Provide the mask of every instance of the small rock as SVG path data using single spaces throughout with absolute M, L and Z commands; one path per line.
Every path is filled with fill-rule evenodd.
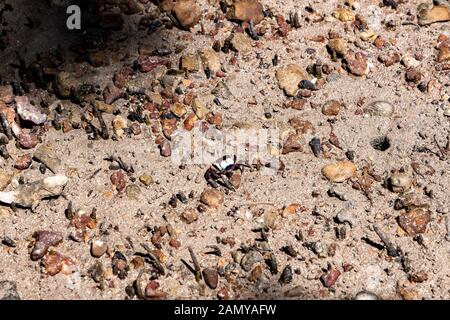
M 42 261 L 42 265 L 47 275 L 53 276 L 61 272 L 66 275 L 68 275 L 74 272 L 76 268 L 74 261 L 68 257 L 63 255 L 56 251 L 51 251 L 43 257 Z
M 450 21 L 450 10 L 448 6 L 446 5 L 437 5 L 439 6 L 434 6 L 431 8 L 427 7 L 419 8 L 418 17 L 418 24 L 421 26 L 428 25 L 433 23 L 440 22 Z
M 369 115 L 372 116 L 376 116 L 389 117 L 393 115 L 394 111 L 394 106 L 390 103 L 386 101 L 376 101 L 371 103 L 364 109 L 364 113 Z
M 300 66 L 293 64 L 288 65 L 288 66 L 281 68 L 276 71 L 276 76 L 278 83 L 279 87 L 289 96 L 295 96 L 299 88 L 299 84 L 301 80 L 308 80 L 307 73 Z
M 334 17 L 339 20 L 343 22 L 350 22 L 355 20 L 355 16 L 351 10 L 346 8 L 338 8 L 333 14 Z
M 112 121 L 113 129 L 116 136 L 120 138 L 121 137 L 124 135 L 126 127 L 127 128 L 128 128 L 128 124 L 127 119 L 119 115 L 116 115 Z
M 200 119 L 204 119 L 205 116 L 207 111 L 205 107 L 199 98 L 195 98 L 192 103 L 192 108 L 196 116 Z
M 166 139 L 164 139 L 159 146 L 160 150 L 160 152 L 161 156 L 166 157 L 170 157 L 171 155 L 171 146 L 170 142 Z
M 125 189 L 126 185 L 126 180 L 124 172 L 121 170 L 116 170 L 111 176 L 110 178 L 111 182 L 116 188 L 118 192 L 122 192 Z
M 353 52 L 349 52 L 344 55 L 344 57 L 345 65 L 350 73 L 356 76 L 361 76 L 366 75 L 369 71 L 369 67 L 367 57 L 364 53 L 360 52 L 355 53 Z
M 42 145 L 34 152 L 33 157 L 36 161 L 40 162 L 43 164 L 50 170 L 54 173 L 59 173 L 59 172 L 61 168 L 61 161 L 56 155 L 55 149 L 53 145 L 47 144 L 43 145 Z
M 221 66 L 220 57 L 212 48 L 207 47 L 200 51 L 200 57 L 202 61 L 204 69 L 209 69 L 212 73 L 216 74 L 215 73 L 221 70 Z
M 292 282 L 293 278 L 293 274 L 292 267 L 289 265 L 287 265 L 283 270 L 281 275 L 279 281 L 281 284 L 288 284 Z
M 91 246 L 91 253 L 93 257 L 99 258 L 105 254 L 107 250 L 108 246 L 107 245 L 104 241 L 97 239 L 98 240 L 93 240 Z
M 328 272 L 324 274 L 321 278 L 322 284 L 323 282 L 324 286 L 328 288 L 333 286 L 334 285 L 341 274 L 341 272 L 335 268 L 333 267 L 331 267 L 328 271 Z
M 173 13 L 182 27 L 185 29 L 188 29 L 196 25 L 199 21 L 201 17 L 201 11 L 198 5 L 196 0 L 177 0 L 172 10 Z
M 15 174 L 2 170 L 0 170 L 0 191 L 2 191 L 10 184 L 12 179 L 14 175 Z
M 233 2 L 231 7 L 227 12 L 226 17 L 231 20 L 236 20 L 246 22 L 254 21 L 252 22 L 256 25 L 258 24 L 264 19 L 263 10 L 263 6 L 259 1 L 255 0 L 237 0 Z
M 192 208 L 186 210 L 182 213 L 182 217 L 185 222 L 189 224 L 195 222 L 197 219 L 198 221 L 198 211 Z
M 322 168 L 322 174 L 329 180 L 333 182 L 340 183 L 350 178 L 355 174 L 357 169 L 355 165 L 351 162 L 347 161 L 342 161 L 337 163 L 327 165 Z
M 26 121 L 30 121 L 38 125 L 40 125 L 44 123 L 45 122 L 47 118 L 46 114 L 42 112 L 42 111 L 39 107 L 32 105 L 29 101 L 28 97 L 24 96 L 16 96 L 15 98 L 17 110 L 17 112 L 21 118 L 22 119 Z
M 190 53 L 192 54 L 187 54 L 182 56 L 181 59 L 180 66 L 181 64 L 181 69 L 190 72 L 194 73 L 199 71 L 200 67 L 198 55 Z
M 188 115 L 183 123 L 183 126 L 185 130 L 190 131 L 195 127 L 195 124 L 198 119 L 194 112 Z
M 234 33 L 232 38 L 231 41 L 232 48 L 237 51 L 243 53 L 248 53 L 252 51 L 252 44 L 251 40 L 246 34 L 242 33 Z
M 341 38 L 336 38 L 334 39 L 330 39 L 328 43 L 328 47 L 331 51 L 336 53 L 342 56 L 344 56 L 348 51 L 345 41 Z
M 143 174 L 139 177 L 139 181 L 146 186 L 148 186 L 152 184 L 153 183 L 153 179 L 151 175 L 147 174 Z
M 403 193 L 407 191 L 411 188 L 413 181 L 412 177 L 409 173 L 405 172 L 397 171 L 397 170 L 393 172 L 389 178 L 388 183 L 389 188 L 394 192 L 399 193 Z
M 416 209 L 406 212 L 400 215 L 398 220 L 400 227 L 404 230 L 411 236 L 415 236 L 418 234 L 425 233 L 428 224 L 431 220 L 431 211 L 424 209 Z
M 186 114 L 187 110 L 185 106 L 183 104 L 179 103 L 176 103 L 171 106 L 170 110 L 176 117 L 180 118 L 184 116 Z
M 49 247 L 57 245 L 63 241 L 62 234 L 58 232 L 48 231 L 36 231 L 33 235 L 36 241 L 32 250 L 31 255 L 31 259 L 34 261 L 41 259 L 48 251 Z
M 341 104 L 339 101 L 334 100 L 330 100 L 325 103 L 322 108 L 322 113 L 327 116 L 335 116 L 339 115 Z
M 204 190 L 202 194 L 201 193 L 200 201 L 204 204 L 212 208 L 216 209 L 220 207 L 223 203 L 224 201 L 224 197 L 223 193 L 215 189 L 209 188 L 205 190 Z
M 0 86 L 0 101 L 5 102 L 3 103 L 9 104 L 13 102 L 14 100 L 14 98 L 13 89 L 11 85 L 6 85 L 4 86 Z
M 57 175 L 55 176 L 51 176 L 43 179 L 19 186 L 16 190 L 7 192 L 0 192 L 0 202 L 7 204 L 15 203 L 16 205 L 28 208 L 35 208 L 38 203 L 43 199 L 51 197 L 55 197 L 60 195 L 68 181 L 67 177 L 63 175 Z
M 284 293 L 284 296 L 289 298 L 290 297 L 300 297 L 304 295 L 305 293 L 305 288 L 301 286 L 296 286 L 288 290 Z
M 207 286 L 212 289 L 216 289 L 218 285 L 218 281 L 219 279 L 217 270 L 212 268 L 204 268 L 202 272 L 203 278 Z
M 139 187 L 135 184 L 131 184 L 126 187 L 125 192 L 127 196 L 128 199 L 134 200 L 138 200 L 140 199 L 141 191 Z
M 253 265 L 262 261 L 262 256 L 258 251 L 252 250 L 243 256 L 243 257 L 240 264 L 243 269 L 248 272 L 249 271 L 252 269 Z
M 379 300 L 380 298 L 375 294 L 371 292 L 367 291 L 361 291 L 357 293 L 354 299 L 355 300 Z
M 285 107 L 287 108 L 291 108 L 297 110 L 303 110 L 305 105 L 307 101 L 308 100 L 302 99 L 294 99 L 296 100 L 292 100 L 285 103 Z

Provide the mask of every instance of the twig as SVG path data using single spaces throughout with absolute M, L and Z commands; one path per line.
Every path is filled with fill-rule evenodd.
M 202 278 L 201 272 L 201 268 L 196 256 L 192 248 L 193 247 L 188 247 L 189 252 L 191 256 L 192 261 L 194 266 L 195 276 L 197 281 L 200 281 Z
M 165 275 L 165 270 L 158 258 L 154 255 L 148 245 L 141 243 L 141 245 L 147 252 L 147 254 L 150 258 L 158 270 L 161 275 Z
M 389 256 L 394 257 L 398 256 L 399 255 L 399 251 L 397 247 L 394 246 L 387 236 L 378 226 L 374 226 L 374 230 L 384 244 L 387 250 Z

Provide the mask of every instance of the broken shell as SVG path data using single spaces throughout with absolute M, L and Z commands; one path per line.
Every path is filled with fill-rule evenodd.
M 364 109 L 364 113 L 369 115 L 372 116 L 376 116 L 389 117 L 393 115 L 394 111 L 394 106 L 390 103 L 386 101 L 376 101 L 371 103 Z

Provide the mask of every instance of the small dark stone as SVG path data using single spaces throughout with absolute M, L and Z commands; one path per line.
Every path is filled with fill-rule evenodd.
M 212 289 L 216 289 L 218 284 L 218 273 L 216 269 L 211 268 L 207 268 L 202 271 L 202 274 L 205 282 L 208 287 Z
M 293 274 L 292 267 L 289 265 L 287 265 L 283 270 L 283 271 L 280 277 L 279 282 L 283 284 L 289 284 L 293 279 Z
M 391 144 L 390 143 L 390 139 L 386 136 L 381 136 L 383 137 L 378 137 L 374 139 L 371 141 L 371 145 L 375 150 L 384 151 L 385 151 L 390 148 Z

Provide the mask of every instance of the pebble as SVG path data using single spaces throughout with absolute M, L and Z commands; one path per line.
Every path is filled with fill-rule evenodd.
M 184 55 L 181 57 L 181 61 L 180 65 L 182 70 L 193 73 L 198 72 L 200 68 L 199 59 L 198 55 L 197 55 L 193 53 L 189 53 L 189 54 Z
M 330 39 L 327 45 L 330 50 L 342 56 L 344 56 L 348 51 L 347 45 L 346 45 L 345 41 L 341 38 L 333 38 L 335 39 Z
M 355 296 L 354 300 L 380 300 L 380 298 L 375 294 L 371 292 L 367 291 L 359 291 Z
M 218 285 L 219 279 L 217 270 L 212 268 L 204 268 L 202 272 L 203 278 L 207 286 L 212 289 L 216 289 Z
M 243 256 L 240 264 L 243 269 L 247 272 L 251 270 L 254 264 L 261 262 L 263 259 L 262 260 L 262 256 L 258 251 L 252 250 L 251 251 L 247 253 Z
M 38 125 L 42 124 L 47 120 L 47 116 L 42 111 L 39 107 L 32 105 L 29 101 L 28 97 L 24 96 L 16 96 L 15 99 L 17 111 L 18 115 L 25 121 L 30 121 Z
M 300 297 L 304 295 L 305 295 L 305 288 L 301 286 L 296 286 L 284 292 L 284 296 L 289 298 L 296 297 Z
M 391 117 L 394 113 L 394 107 L 390 102 L 384 101 L 375 101 L 371 103 L 364 109 L 364 113 L 371 116 Z
M 93 240 L 91 244 L 91 253 L 93 257 L 99 258 L 105 254 L 108 248 L 107 244 L 103 241 L 99 239 L 95 239 L 97 240 Z
M 75 268 L 76 268 L 73 260 L 66 256 L 61 254 L 56 251 L 51 251 L 43 257 L 42 261 L 42 265 L 45 271 L 44 273 L 47 275 L 53 276 L 61 272 L 66 275 L 72 274 Z
M 322 108 L 322 113 L 327 116 L 338 116 L 341 108 L 341 103 L 338 101 L 334 100 L 330 100 L 325 103 Z
M 194 222 L 198 220 L 198 211 L 192 208 L 190 208 L 186 210 L 181 215 L 184 221 L 189 224 Z
M 0 192 L 0 202 L 7 204 L 11 204 L 13 203 L 26 208 L 35 208 L 42 199 L 59 196 L 62 192 L 68 181 L 68 178 L 64 175 L 56 175 L 54 176 L 50 176 L 43 179 L 26 184 L 21 185 L 13 191 L 5 192 Z
M 293 278 L 293 274 L 292 267 L 289 265 L 287 265 L 283 270 L 281 275 L 279 281 L 281 284 L 288 284 L 292 282 Z
M 154 182 L 152 176 L 148 174 L 143 174 L 139 177 L 139 181 L 146 186 L 149 186 Z
M 246 34 L 242 33 L 234 33 L 232 38 L 230 42 L 231 42 L 232 48 L 237 51 L 243 53 L 248 53 L 252 51 L 252 44 L 251 40 Z
M 166 139 L 164 139 L 161 143 L 159 147 L 160 147 L 160 152 L 161 156 L 166 157 L 170 157 L 172 153 L 171 150 L 171 146 L 170 142 Z
M 124 172 L 121 170 L 116 170 L 110 177 L 111 182 L 116 188 L 118 192 L 122 192 L 125 189 L 126 185 L 126 180 Z
M 333 14 L 334 17 L 339 20 L 343 22 L 350 22 L 355 20 L 355 16 L 352 11 L 352 10 L 345 8 L 338 8 Z
M 431 212 L 428 210 L 418 208 L 420 209 L 414 209 L 408 212 L 401 214 L 398 219 L 398 222 L 401 228 L 406 231 L 409 235 L 413 237 L 419 234 L 425 233 L 427 228 L 428 223 L 431 221 Z
M 360 52 L 355 53 L 351 52 L 347 52 L 344 56 L 344 60 L 347 68 L 350 73 L 356 76 L 361 76 L 366 75 L 369 71 L 369 66 L 368 62 L 367 57 L 364 53 Z
M 189 29 L 194 26 L 198 23 L 201 17 L 201 10 L 196 0 L 177 0 L 172 10 L 174 14 L 181 26 L 185 29 Z
M 396 169 L 391 175 L 388 182 L 390 187 L 391 191 L 398 193 L 403 193 L 407 191 L 411 188 L 413 181 L 412 177 L 409 173 L 405 172 L 397 171 Z
M 446 5 L 437 5 L 439 6 L 434 6 L 430 8 L 421 8 L 418 13 L 418 25 L 423 26 L 438 22 L 441 22 L 450 21 L 450 10 L 448 6 Z
M 203 191 L 201 195 L 200 200 L 201 202 L 209 207 L 214 209 L 218 209 L 223 203 L 224 201 L 224 197 L 223 193 L 215 189 L 209 188 Z
M 6 85 L 4 86 L 0 86 L 0 101 L 4 102 L 5 104 L 9 104 L 13 102 L 14 100 L 14 98 L 13 89 L 11 85 Z
M 352 162 L 346 161 L 342 161 L 337 163 L 327 165 L 322 168 L 322 174 L 329 180 L 333 182 L 339 183 L 343 182 L 352 177 L 353 177 L 356 172 L 357 168 Z
M 43 144 L 45 145 L 42 145 L 34 152 L 33 157 L 35 160 L 43 164 L 50 170 L 54 173 L 59 173 L 61 168 L 61 159 L 57 157 L 55 147 L 54 145 L 47 144 Z
M 332 287 L 336 282 L 340 276 L 341 274 L 341 272 L 335 268 L 333 267 L 331 267 L 326 273 L 322 275 L 321 280 L 324 286 L 328 288 Z
M 248 22 L 253 21 L 254 25 L 258 24 L 264 19 L 263 10 L 263 6 L 259 1 L 255 0 L 235 0 L 230 7 L 226 13 L 226 17 L 231 20 L 236 20 L 244 22 Z
M 126 186 L 125 192 L 127 196 L 128 199 L 133 200 L 139 200 L 141 195 L 141 191 L 139 187 L 135 184 L 131 184 Z
M 33 235 L 36 241 L 32 250 L 31 255 L 31 259 L 34 261 L 41 259 L 48 251 L 49 247 L 57 245 L 63 241 L 62 234 L 58 232 L 48 231 L 36 231 Z
M 204 69 L 208 68 L 211 72 L 215 74 L 215 73 L 220 71 L 221 70 L 221 66 L 220 57 L 212 48 L 207 47 L 200 51 L 200 57 L 202 61 Z
M 300 81 L 304 80 L 308 80 L 308 76 L 305 70 L 304 70 L 299 66 L 295 64 L 290 64 L 285 67 L 280 68 L 276 72 L 276 76 L 280 89 L 284 90 L 285 94 L 289 96 L 295 96 L 299 89 L 299 85 Z
M 0 191 L 3 191 L 11 182 L 14 175 L 15 174 L 2 170 L 0 170 Z
M 180 118 L 184 116 L 187 112 L 187 111 L 186 107 L 183 104 L 179 103 L 175 103 L 171 106 L 170 110 L 176 117 Z

